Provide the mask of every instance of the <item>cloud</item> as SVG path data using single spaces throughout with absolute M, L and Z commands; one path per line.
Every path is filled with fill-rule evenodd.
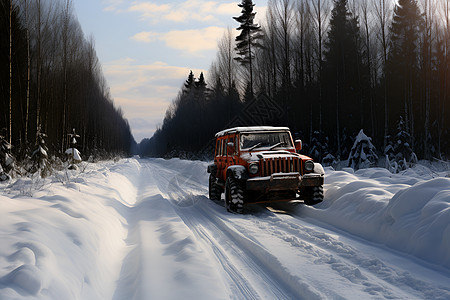
M 187 0 L 177 3 L 174 1 L 166 1 L 166 3 L 160 4 L 155 1 L 135 1 L 113 0 L 103 0 L 106 6 L 105 10 L 123 13 L 125 12 L 138 14 L 141 20 L 148 20 L 153 24 L 168 21 L 174 23 L 187 23 L 193 21 L 210 24 L 225 25 L 223 18 L 225 17 L 229 18 L 240 15 L 241 11 L 237 1 L 233 1 L 222 3 L 218 1 Z M 265 16 L 266 6 L 256 6 L 254 7 L 257 14 L 257 19 L 261 19 Z
M 203 29 L 191 30 L 179 30 L 171 31 L 163 35 L 160 39 L 164 40 L 169 47 L 194 53 L 206 50 L 212 50 L 216 49 L 218 39 L 222 36 L 225 30 L 224 28 L 216 27 L 208 27 Z
M 132 58 L 125 58 L 115 61 L 105 63 L 103 67 L 105 76 L 111 88 L 111 94 L 113 95 L 115 103 L 121 107 L 125 113 L 125 117 L 129 120 L 133 135 L 137 141 L 147 137 L 151 137 L 155 130 L 157 125 L 162 123 L 166 111 L 170 104 L 176 97 L 182 85 L 188 76 L 190 69 L 186 67 L 172 66 L 164 62 L 155 62 L 151 64 L 140 64 Z M 194 74 L 199 74 L 206 70 L 193 69 Z M 137 123 L 136 120 L 142 120 Z
M 119 7 L 123 6 L 126 3 L 125 0 L 103 0 L 103 2 L 105 6 L 104 10 L 107 11 L 121 12 L 124 10 Z
M 138 42 L 150 43 L 159 40 L 164 42 L 168 47 L 188 52 L 191 54 L 197 54 L 203 51 L 215 50 L 217 45 L 217 41 L 222 37 L 225 31 L 225 28 L 212 26 L 206 28 L 186 30 L 174 30 L 166 33 L 146 32 L 142 32 L 134 35 L 130 38 Z
M 159 34 L 158 33 L 150 32 L 139 32 L 130 38 L 138 42 L 140 42 L 149 43 L 154 41 L 158 38 Z
M 224 15 L 238 15 L 239 11 L 240 13 L 241 8 L 239 8 L 235 2 L 230 2 L 232 3 L 224 3 L 219 5 L 215 11 L 219 14 Z
M 140 2 L 142 3 L 133 2 L 133 3 L 128 9 L 129 12 L 138 12 L 140 13 L 142 18 L 154 18 L 166 13 L 170 12 L 171 8 L 171 5 L 167 4 L 162 4 L 160 5 L 149 2 Z
M 178 4 L 174 3 L 159 4 L 149 1 L 132 2 L 126 11 L 140 14 L 140 19 L 151 20 L 152 23 L 158 23 L 163 21 L 167 21 L 179 23 L 186 23 L 193 20 L 199 22 L 215 24 L 221 23 L 217 16 L 234 15 L 239 15 L 240 9 L 235 2 L 222 3 L 213 1 L 187 0 Z M 119 0 L 108 0 L 112 2 L 108 7 L 111 10 L 118 9 L 119 4 L 123 4 L 123 1 Z

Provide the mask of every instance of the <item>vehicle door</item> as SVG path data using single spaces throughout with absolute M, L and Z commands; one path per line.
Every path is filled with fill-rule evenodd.
M 228 166 L 235 165 L 237 162 L 236 158 L 238 149 L 238 146 L 236 140 L 237 135 L 235 134 L 233 134 L 228 136 L 226 144 L 232 143 L 234 147 L 234 151 L 230 153 L 228 153 L 228 148 L 230 147 L 226 147 L 227 154 L 226 152 L 227 167 Z
M 226 155 L 224 152 L 224 147 L 226 151 L 225 142 L 226 139 L 222 138 L 218 138 L 216 144 L 216 156 L 215 158 L 218 169 L 218 171 L 217 175 L 220 179 L 224 180 L 223 176 L 224 170 L 226 167 Z

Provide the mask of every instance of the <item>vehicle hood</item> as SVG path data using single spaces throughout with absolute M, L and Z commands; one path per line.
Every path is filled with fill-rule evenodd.
M 249 162 L 254 162 L 258 161 L 262 159 L 266 159 L 287 158 L 299 158 L 303 160 L 312 160 L 309 157 L 295 153 L 283 150 L 280 150 L 276 151 L 256 151 L 248 153 L 241 154 L 241 158 Z

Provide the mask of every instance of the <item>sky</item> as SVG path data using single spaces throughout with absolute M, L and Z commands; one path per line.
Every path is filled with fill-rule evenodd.
M 159 1 L 93 0 L 73 0 L 75 12 L 86 36 L 93 36 L 97 53 L 116 106 L 120 106 L 129 122 L 133 135 L 138 143 L 144 138 L 150 138 L 163 121 L 166 109 L 175 98 L 191 70 L 194 72 L 195 77 L 199 77 L 200 72 L 204 72 L 207 80 L 207 72 L 216 55 L 217 42 L 229 27 L 235 29 L 239 24 L 231 17 L 240 15 L 241 9 L 238 5 L 239 1 L 207 1 L 193 0 Z M 262 19 L 265 14 L 267 0 L 253 0 L 258 17 Z

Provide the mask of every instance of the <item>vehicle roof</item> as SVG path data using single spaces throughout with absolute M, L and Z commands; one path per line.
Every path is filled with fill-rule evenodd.
M 217 133 L 216 133 L 215 137 L 220 137 L 231 133 L 254 132 L 275 131 L 289 131 L 289 127 L 283 127 L 263 126 L 251 126 L 247 127 L 236 127 L 224 130 Z

